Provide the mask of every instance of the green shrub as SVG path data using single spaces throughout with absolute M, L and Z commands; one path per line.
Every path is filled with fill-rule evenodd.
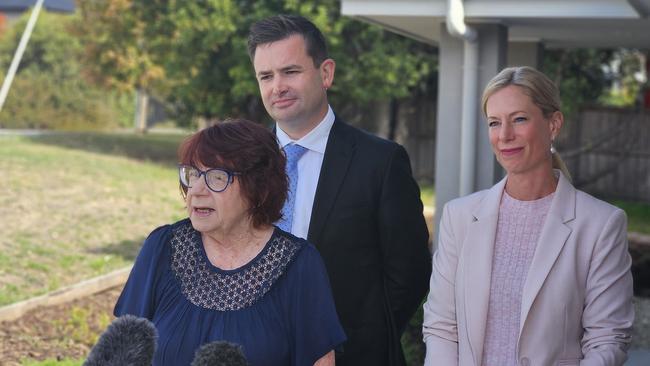
M 402 336 L 401 341 L 407 365 L 423 365 L 426 351 L 422 335 L 423 311 L 423 305 L 422 303 L 409 322 Z
M 40 15 L 20 64 L 19 70 L 14 79 L 5 104 L 0 114 L 0 128 L 37 128 L 71 130 L 97 130 L 131 125 L 134 98 L 130 93 L 120 94 L 104 90 L 92 85 L 84 79 L 82 67 L 79 61 L 83 49 L 77 38 L 68 29 L 75 16 L 44 13 Z M 0 77 L 4 81 L 4 72 L 8 69 L 26 22 L 26 15 L 0 36 Z
M 628 231 L 637 232 L 644 234 L 650 234 L 650 205 L 646 203 L 615 200 L 611 202 L 611 203 L 625 211 L 628 219 Z

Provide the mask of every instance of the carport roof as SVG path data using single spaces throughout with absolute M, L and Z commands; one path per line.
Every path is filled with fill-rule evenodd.
M 464 0 L 465 20 L 466 24 L 489 23 L 498 23 L 507 26 L 510 41 L 531 41 L 542 42 L 548 47 L 625 47 L 650 48 L 650 0 L 474 0 Z M 342 0 L 342 14 L 380 25 L 385 28 L 434 45 L 438 43 L 440 27 L 445 20 L 447 7 L 445 0 Z

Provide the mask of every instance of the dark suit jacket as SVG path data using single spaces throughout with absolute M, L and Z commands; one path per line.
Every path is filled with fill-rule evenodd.
M 337 118 L 330 132 L 313 205 L 308 238 L 319 250 L 327 267 L 338 314 L 348 338 L 341 352 L 337 352 L 337 365 L 405 365 L 404 358 L 400 343 L 400 337 L 406 325 L 426 294 L 431 270 L 431 258 L 428 248 L 428 232 L 423 215 L 419 189 L 412 176 L 409 158 L 404 148 L 393 142 L 379 138 L 348 125 Z

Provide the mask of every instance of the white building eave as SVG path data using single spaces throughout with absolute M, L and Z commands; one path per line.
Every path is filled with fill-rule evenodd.
M 483 0 L 465 0 L 465 21 L 469 24 L 492 23 L 502 24 L 508 27 L 508 33 L 510 41 L 535 40 L 544 42 L 547 47 L 627 47 L 650 48 L 650 18 L 650 0 L 571 0 L 557 1 L 503 0 L 499 1 Z M 446 2 L 442 0 L 342 0 L 342 14 L 353 17 L 369 23 L 376 24 L 397 33 L 434 45 L 438 43 L 440 25 L 446 18 Z
M 646 16 L 650 6 L 647 0 L 551 0 L 541 1 L 519 0 L 466 0 L 464 3 L 466 19 L 477 18 L 527 18 L 531 17 L 546 18 L 562 18 L 585 19 L 603 18 L 612 19 L 634 19 Z M 446 17 L 446 0 L 343 0 L 341 10 L 342 14 L 350 16 L 383 16 Z

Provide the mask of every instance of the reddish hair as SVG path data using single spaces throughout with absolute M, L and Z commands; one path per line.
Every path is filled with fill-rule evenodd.
M 258 227 L 266 224 L 271 225 L 282 217 L 281 211 L 287 195 L 288 181 L 285 171 L 286 158 L 280 149 L 275 134 L 258 124 L 244 119 L 229 119 L 202 130 L 186 138 L 181 144 L 178 151 L 179 163 L 210 168 L 219 168 L 239 173 L 235 178 L 239 181 L 242 196 L 249 206 L 249 210 L 253 226 Z M 184 199 L 187 194 L 187 188 L 180 184 Z

